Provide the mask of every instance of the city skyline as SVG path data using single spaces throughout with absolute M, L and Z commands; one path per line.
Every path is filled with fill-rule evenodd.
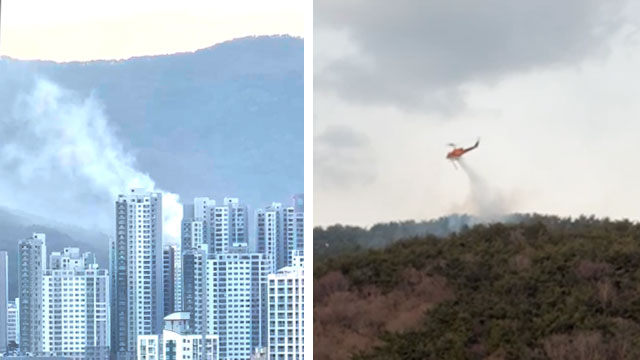
M 162 239 L 162 194 L 141 189 L 131 189 L 114 200 L 116 236 L 112 240 L 109 268 L 101 269 L 94 254 L 69 245 L 59 252 L 47 247 L 46 234 L 38 233 L 17 242 L 20 252 L 20 300 L 15 307 L 20 309 L 19 320 L 13 315 L 12 320 L 19 323 L 20 333 L 19 351 L 23 354 L 70 357 L 76 359 L 147 359 L 148 351 L 172 351 L 168 342 L 184 339 L 206 339 L 206 346 L 194 346 L 185 352 L 212 359 L 243 360 L 260 353 L 269 354 L 269 348 L 288 349 L 289 353 L 303 354 L 299 339 L 294 349 L 287 341 L 292 335 L 301 340 L 303 333 L 302 297 L 295 300 L 296 322 L 277 322 L 290 336 L 269 336 L 271 326 L 268 317 L 286 317 L 268 303 L 268 277 L 275 274 L 300 272 L 296 279 L 303 279 L 303 194 L 292 195 L 290 204 L 273 203 L 263 209 L 271 213 L 270 221 L 250 224 L 246 216 L 246 205 L 236 198 L 225 197 L 219 204 L 209 198 L 194 198 L 194 204 L 186 205 L 182 239 L 180 246 L 166 244 Z M 258 228 L 257 233 L 270 233 L 271 237 L 246 238 L 246 228 L 252 225 Z M 280 303 L 277 309 L 292 311 L 294 306 L 281 305 L 285 298 L 278 296 Z M 296 280 L 295 294 L 303 296 L 303 285 Z M 44 333 L 41 339 L 32 334 Z
M 284 207 L 292 212 L 295 207 L 295 202 L 302 198 L 303 198 L 303 193 L 290 195 L 288 201 L 274 201 L 257 208 L 252 211 L 253 215 L 247 219 L 253 219 L 256 212 L 262 211 L 270 207 L 275 204 L 289 205 Z M 65 236 L 63 237 L 74 241 L 68 243 L 66 242 L 55 247 L 51 250 L 58 251 L 63 251 L 65 247 L 74 246 L 84 248 L 88 247 L 81 240 L 74 237 Z M 257 241 L 255 232 L 256 224 L 251 224 L 247 227 L 251 230 L 247 233 L 251 236 L 251 241 L 254 245 Z M 97 254 L 96 261 L 101 267 L 106 268 L 108 267 L 109 263 L 108 259 L 100 260 L 101 257 Z M 9 289 L 10 298 L 18 296 L 17 286 Z M 13 249 L 9 244 L 0 247 L 0 252 L 5 251 L 11 253 Z M 178 241 L 164 244 L 180 248 L 182 240 Z M 9 270 L 8 274 L 12 274 L 11 268 L 16 265 L 17 261 L 13 261 L 11 257 L 9 257 L 10 270 Z M 35 227 L 35 232 L 41 232 L 51 228 L 40 226 Z M 238 198 L 227 196 L 221 196 L 217 199 L 224 200 L 225 198 L 238 199 Z M 303 229 L 300 228 L 301 223 L 295 223 L 298 228 L 297 231 L 303 233 Z M 25 229 L 26 232 L 24 236 L 34 232 L 33 230 Z M 96 252 L 96 244 L 94 244 L 90 247 L 95 254 Z M 212 197 L 201 197 L 202 199 L 207 198 L 214 202 L 216 198 Z M 289 240 L 295 238 L 292 231 L 289 234 Z M 253 206 L 245 203 L 244 205 L 250 210 Z M 303 207 L 298 204 L 297 209 L 303 211 Z M 61 235 L 56 232 L 57 237 Z M 55 242 L 59 242 L 63 239 L 60 239 Z M 186 204 L 183 206 L 188 206 L 191 204 Z M 176 304 L 180 301 L 176 299 Z M 9 281 L 9 285 L 13 282 Z M 43 229 L 41 231 L 37 229 Z M 299 245 L 303 245 L 301 242 Z

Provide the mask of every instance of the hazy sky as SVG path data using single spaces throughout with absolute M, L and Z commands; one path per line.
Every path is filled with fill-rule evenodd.
M 2 0 L 0 54 L 22 59 L 44 59 L 62 61 L 100 59 L 122 59 L 134 56 L 163 54 L 195 50 L 235 38 L 253 35 L 289 34 L 295 36 L 303 36 L 303 13 L 308 1 L 294 0 L 236 0 L 232 1 L 218 0 L 186 1 L 144 0 L 129 1 L 121 0 L 103 1 L 69 0 L 50 1 L 44 0 Z
M 472 211 L 471 183 L 463 170 L 456 171 L 445 158 L 449 141 L 468 147 L 480 135 L 481 145 L 465 161 L 487 185 L 482 191 L 506 212 L 534 212 L 567 215 L 591 214 L 640 220 L 640 160 L 640 70 L 640 7 L 623 1 L 510 1 L 441 1 L 325 0 L 314 4 L 314 218 L 316 226 L 337 223 L 368 225 L 381 221 L 427 219 L 458 212 Z

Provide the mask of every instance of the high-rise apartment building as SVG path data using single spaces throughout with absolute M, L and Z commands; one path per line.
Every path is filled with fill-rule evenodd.
M 241 204 L 238 198 L 233 198 L 225 197 L 222 205 L 215 206 L 211 222 L 211 228 L 213 243 L 213 253 L 244 252 L 248 251 L 248 210 L 246 205 Z
M 255 349 L 266 347 L 267 343 L 266 334 L 267 327 L 266 298 L 266 278 L 269 266 L 264 254 L 250 253 L 241 254 L 237 253 L 215 254 L 207 261 L 208 302 L 210 309 L 208 313 L 209 333 L 218 335 L 220 343 L 220 358 L 231 360 L 244 360 L 249 358 Z
M 19 306 L 20 302 L 18 297 L 12 301 L 8 302 L 7 313 L 7 336 L 8 346 L 9 350 L 15 350 L 18 348 L 16 347 L 20 342 L 20 321 Z
M 38 355 L 42 353 L 42 316 L 43 276 L 46 265 L 46 238 L 45 234 L 35 233 L 30 238 L 19 240 L 19 261 L 20 335 L 20 348 L 22 353 L 27 354 Z
M 238 198 L 224 197 L 222 204 L 218 204 L 213 200 L 207 197 L 197 197 L 192 204 L 184 205 L 184 215 L 182 223 L 182 241 L 183 251 L 189 248 L 200 249 L 200 244 L 207 243 L 209 254 L 235 252 L 247 252 L 249 244 L 248 237 L 248 210 L 246 205 L 241 204 Z
M 182 311 L 182 286 L 183 282 L 182 277 L 182 255 L 181 246 L 177 245 L 174 245 L 174 312 L 178 312 Z
M 183 207 L 183 217 L 181 231 L 181 248 L 183 252 L 190 249 L 200 249 L 203 244 L 210 248 L 210 239 L 209 216 L 210 208 L 215 202 L 206 198 L 196 198 L 193 204 L 185 204 Z
M 195 197 L 193 205 L 193 217 L 206 220 L 208 222 L 210 222 L 212 214 L 212 210 L 216 205 L 216 201 L 207 197 Z
M 52 252 L 49 258 L 49 269 L 61 269 L 65 270 L 70 269 L 82 269 L 85 265 L 96 264 L 95 255 L 90 252 L 80 253 L 79 248 L 66 248 L 61 252 Z
M 296 250 L 304 251 L 304 194 L 297 194 L 293 196 L 293 200 L 294 210 L 296 214 Z
M 282 252 L 285 257 L 284 263 L 281 259 L 280 265 L 287 266 L 292 266 L 292 259 L 291 254 L 297 250 L 303 250 L 304 240 L 304 202 L 302 193 L 293 197 L 293 205 L 284 209 L 283 212 L 283 235 L 284 239 Z
M 111 328 L 112 358 L 134 360 L 138 335 L 159 333 L 162 329 L 164 308 L 163 275 L 162 202 L 162 194 L 133 188 L 129 194 L 119 196 L 116 202 L 116 234 L 111 246 Z
M 164 302 L 163 300 L 164 309 L 163 314 L 165 316 L 174 312 L 175 310 L 175 290 L 176 284 L 175 267 L 175 258 L 176 260 L 175 252 L 178 251 L 175 246 L 166 245 L 163 250 L 163 280 Z
M 288 359 L 303 360 L 304 356 L 304 269 L 301 251 L 293 251 L 292 258 L 293 265 L 280 269 L 276 274 L 268 274 L 268 355 L 270 360 Z
M 182 268 L 183 280 L 182 284 L 183 294 L 182 301 L 183 311 L 191 313 L 190 322 L 190 327 L 195 334 L 207 334 L 207 283 L 206 283 L 207 246 L 203 244 L 201 249 L 190 249 L 183 252 L 182 261 Z
M 190 329 L 196 334 L 206 334 L 206 322 L 206 265 L 207 255 L 212 247 L 210 223 L 211 215 L 215 206 L 215 201 L 205 197 L 194 198 L 194 204 L 185 204 L 181 235 L 182 241 L 181 270 L 182 274 L 181 285 L 182 296 L 181 301 L 182 305 L 181 311 L 190 313 Z
M 258 248 L 258 252 L 263 253 L 269 262 L 269 272 L 275 272 L 276 269 L 283 266 L 286 261 L 283 227 L 283 211 L 281 203 L 272 203 L 271 205 L 263 209 L 256 210 L 256 235 Z
M 8 309 L 8 255 L 7 251 L 0 251 L 0 309 Z M 6 352 L 8 343 L 7 326 L 7 311 L 0 311 L 0 352 Z
M 39 335 L 42 339 L 42 350 L 43 354 L 73 359 L 109 359 L 110 334 L 109 301 L 109 277 L 107 271 L 99 268 L 95 261 L 95 256 L 90 253 L 81 254 L 78 248 L 65 248 L 63 252 L 53 252 L 49 259 L 49 268 L 44 271 L 43 282 L 42 311 L 42 331 Z

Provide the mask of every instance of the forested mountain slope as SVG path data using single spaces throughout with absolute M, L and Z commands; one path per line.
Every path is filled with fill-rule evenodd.
M 523 216 L 518 224 L 478 225 L 446 237 L 424 236 L 398 241 L 387 248 L 355 251 L 316 262 L 314 288 L 314 358 L 319 359 L 550 359 L 640 359 L 640 225 L 625 221 L 613 221 L 590 218 L 568 219 L 540 216 Z

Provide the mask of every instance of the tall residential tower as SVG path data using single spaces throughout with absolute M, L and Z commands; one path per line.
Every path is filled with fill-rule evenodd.
M 174 312 L 176 307 L 175 306 L 176 280 L 176 273 L 175 275 L 176 266 L 175 262 L 176 258 L 176 252 L 179 252 L 179 248 L 175 246 L 166 245 L 163 250 L 163 273 L 164 309 L 163 314 L 165 316 Z
M 220 358 L 230 360 L 244 360 L 249 358 L 254 350 L 267 347 L 267 307 L 266 300 L 267 286 L 268 262 L 263 254 L 252 253 L 240 254 L 214 254 L 207 262 L 207 279 L 208 317 L 209 333 L 218 335 L 220 343 Z
M 19 285 L 20 303 L 19 307 L 20 311 L 20 348 L 22 353 L 29 353 L 34 355 L 38 355 L 42 353 L 42 316 L 43 276 L 46 265 L 46 239 L 45 234 L 35 233 L 30 238 L 24 239 L 19 241 Z
M 272 203 L 271 205 L 263 209 L 256 210 L 256 232 L 258 251 L 264 254 L 269 262 L 269 272 L 273 273 L 280 267 L 284 266 L 286 256 L 284 253 L 283 214 L 282 203 Z
M 277 273 L 268 275 L 268 325 L 269 333 L 268 348 L 269 360 L 288 359 L 304 360 L 304 278 L 303 255 L 301 251 L 292 251 L 292 265 L 280 269 Z
M 190 249 L 201 249 L 200 244 L 204 243 L 208 244 L 208 254 L 216 254 L 234 252 L 248 252 L 248 211 L 247 206 L 241 203 L 238 198 L 224 197 L 222 204 L 216 204 L 215 200 L 205 197 L 197 197 L 192 204 L 184 205 L 184 217 L 182 223 L 182 243 L 183 251 Z
M 17 346 L 20 342 L 20 327 L 19 304 L 19 297 L 8 303 L 7 314 L 7 337 L 9 350 L 16 350 Z
M 293 197 L 293 205 L 284 209 L 283 214 L 283 253 L 285 257 L 284 262 L 282 259 L 279 267 L 291 266 L 293 262 L 292 255 L 295 251 L 303 251 L 304 233 L 304 202 L 302 194 L 298 194 Z
M 112 279 L 111 284 L 111 350 L 113 359 L 133 360 L 135 357 L 138 335 L 156 334 L 162 331 L 164 307 L 163 280 L 162 198 L 162 194 L 133 188 L 129 194 L 119 196 L 116 202 L 116 235 L 112 242 L 110 257 Z
M 109 277 L 106 270 L 99 268 L 92 253 L 81 254 L 78 248 L 65 248 L 63 252 L 53 252 L 50 257 L 50 267 L 44 271 L 43 302 L 43 327 L 41 335 L 43 343 L 43 353 L 52 356 L 76 359 L 109 360 L 109 354 L 110 321 L 109 316 Z
M 8 255 L 7 251 L 0 251 L 0 352 L 6 352 L 8 343 L 7 325 L 8 321 L 7 316 L 8 302 Z
M 215 206 L 211 222 L 211 232 L 213 243 L 213 253 L 217 254 L 233 252 L 246 252 L 248 249 L 248 225 L 247 206 L 240 203 L 239 198 L 230 198 L 228 197 L 223 199 L 223 205 Z

